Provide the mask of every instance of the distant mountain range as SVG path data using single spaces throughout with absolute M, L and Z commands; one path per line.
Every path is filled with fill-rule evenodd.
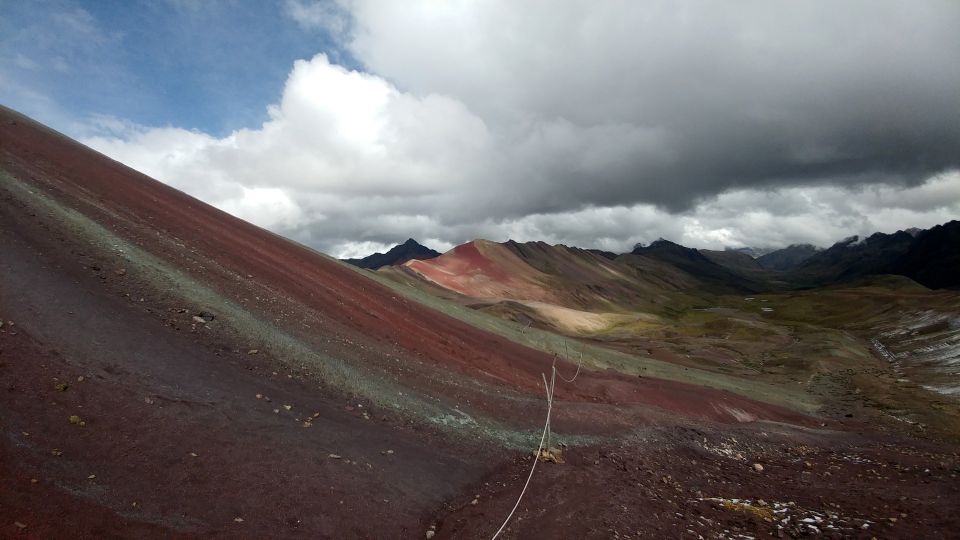
M 876 233 L 868 237 L 851 237 L 843 240 L 826 249 L 815 253 L 784 273 L 785 280 L 797 286 L 818 286 L 845 281 L 870 275 L 885 274 L 903 275 L 929 288 L 960 288 L 960 221 L 953 221 L 925 230 L 912 229 L 891 234 Z
M 577 289 L 580 300 L 574 304 L 590 303 L 585 298 L 598 294 L 612 301 L 624 293 L 623 282 L 611 287 L 608 282 L 612 273 L 645 283 L 643 289 L 648 291 L 653 280 L 649 273 L 656 271 L 658 280 L 669 288 L 690 288 L 717 293 L 743 292 L 747 293 L 816 287 L 881 274 L 903 275 L 929 288 L 960 288 L 960 221 L 953 221 L 927 230 L 911 229 L 890 234 L 876 233 L 868 237 L 851 236 L 824 250 L 809 244 L 798 244 L 774 251 L 745 248 L 720 250 L 692 249 L 661 238 L 646 246 L 639 244 L 628 254 L 547 244 L 543 242 L 504 242 L 475 241 L 453 250 L 439 259 L 440 266 L 456 260 L 456 264 L 443 270 L 443 280 L 453 280 L 465 287 L 485 274 L 487 287 L 504 281 L 503 275 L 540 284 L 551 283 L 558 290 Z M 370 269 L 401 265 L 411 260 L 428 261 L 441 255 L 411 239 L 383 254 L 377 253 L 361 259 L 350 259 L 345 262 Z M 508 255 L 495 255 L 480 270 L 463 261 L 479 262 L 479 254 L 463 259 L 465 253 L 498 254 L 503 248 Z M 432 264 L 411 267 L 424 277 L 431 274 Z M 527 276 L 526 265 L 540 277 Z M 459 272 L 465 272 L 462 280 L 453 279 Z M 495 289 L 501 292 L 510 288 L 503 286 Z M 583 288 L 594 291 L 587 295 Z
M 375 270 L 385 266 L 402 264 L 410 260 L 420 260 L 433 258 L 439 256 L 441 253 L 420 244 L 412 238 L 392 248 L 385 253 L 375 253 L 366 257 L 358 258 L 344 259 L 344 262 L 363 268 Z
M 796 267 L 814 255 L 821 250 L 813 245 L 807 244 L 794 244 L 785 248 L 770 252 L 760 256 L 756 260 L 760 267 L 768 270 L 781 271 L 787 271 Z

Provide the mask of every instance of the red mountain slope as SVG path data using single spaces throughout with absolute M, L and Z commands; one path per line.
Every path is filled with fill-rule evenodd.
M 552 357 L 484 332 L 401 297 L 342 264 L 226 214 L 94 152 L 5 108 L 0 111 L 0 306 L 0 375 L 6 386 L 0 393 L 0 517 L 23 524 L 37 537 L 78 536 L 238 536 L 377 537 L 418 536 L 443 502 L 458 496 L 512 456 L 503 446 L 529 447 L 544 411 L 540 374 L 549 369 Z M 752 418 L 805 423 L 804 417 L 729 394 L 674 382 L 626 377 L 612 372 L 585 372 L 575 384 L 558 387 L 555 430 L 572 434 L 617 434 L 645 423 L 683 418 L 729 422 Z M 570 374 L 576 367 L 561 361 L 560 368 Z

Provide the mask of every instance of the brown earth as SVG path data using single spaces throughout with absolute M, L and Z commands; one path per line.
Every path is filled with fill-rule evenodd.
M 0 536 L 40 538 L 161 537 L 421 537 L 432 523 L 440 536 L 484 536 L 495 530 L 515 498 L 528 461 L 521 456 L 538 441 L 544 410 L 540 378 L 555 359 L 419 305 L 326 257 L 232 217 L 93 152 L 4 108 L 0 113 L 0 489 Z M 649 485 L 647 470 L 682 478 L 699 470 L 743 483 L 743 497 L 769 497 L 777 483 L 743 481 L 751 459 L 779 460 L 755 449 L 745 461 L 712 453 L 693 464 L 678 458 L 692 429 L 719 445 L 734 432 L 743 445 L 763 444 L 773 431 L 781 444 L 809 444 L 822 454 L 846 444 L 856 456 L 875 449 L 880 459 L 899 459 L 900 447 L 876 445 L 892 436 L 821 431 L 824 427 L 864 430 L 864 426 L 834 424 L 718 390 L 607 371 L 584 371 L 573 385 L 558 385 L 554 427 L 559 441 L 568 443 L 566 465 L 541 465 L 534 486 L 541 495 L 551 485 L 566 493 L 561 513 L 577 507 L 578 528 L 560 529 L 562 521 L 542 496 L 527 498 L 508 536 L 529 537 L 542 530 L 557 536 L 609 536 L 621 527 L 614 504 L 625 504 L 644 519 L 622 521 L 623 532 L 644 521 L 679 536 L 689 520 L 668 518 L 667 508 L 694 519 L 675 495 L 670 503 L 630 484 Z M 939 472 L 915 493 L 956 499 L 955 455 L 933 449 L 915 459 Z M 905 520 L 889 532 L 936 532 L 953 518 L 946 506 L 929 506 L 918 521 Z M 882 492 L 886 482 L 866 476 L 858 500 L 867 505 Z M 709 537 L 721 537 L 724 523 L 743 521 L 736 513 L 696 530 Z M 613 458 L 638 444 L 649 458 L 645 465 Z M 798 484 L 797 499 L 810 500 L 818 484 Z M 735 496 L 724 484 L 704 496 Z M 765 530 L 766 522 L 747 522 L 742 530 Z M 577 367 L 561 360 L 557 368 L 570 375 Z

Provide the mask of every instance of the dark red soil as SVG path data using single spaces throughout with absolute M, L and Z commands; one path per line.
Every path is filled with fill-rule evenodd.
M 439 535 L 484 536 L 496 528 L 516 494 L 517 477 L 528 464 L 490 438 L 470 431 L 435 428 L 414 410 L 392 410 L 388 396 L 356 395 L 317 377 L 314 366 L 284 356 L 280 338 L 298 340 L 317 352 L 354 367 L 362 380 L 389 381 L 421 400 L 532 433 L 542 427 L 543 401 L 539 375 L 549 369 L 552 358 L 416 304 L 332 260 L 234 218 L 137 173 L 6 110 L 0 110 L 0 167 L 15 179 L 0 178 L 0 474 L 0 536 L 45 538 L 156 537 L 422 537 L 430 523 L 440 522 Z M 736 415 L 816 427 L 820 423 L 802 415 L 715 390 L 609 372 L 586 372 L 572 385 L 558 385 L 555 431 L 626 436 L 643 426 L 657 430 L 722 422 L 733 430 Z M 610 536 L 613 503 L 622 499 L 641 516 L 662 511 L 659 500 L 626 488 L 647 473 L 612 460 L 590 460 L 591 452 L 621 452 L 613 442 L 598 449 L 570 448 L 568 465 L 545 466 L 535 481 L 560 486 L 568 496 L 565 513 L 579 500 L 584 514 L 580 528 L 552 529 L 552 536 Z M 157 259 L 158 269 L 115 252 L 22 192 L 22 187 L 83 215 Z M 196 305 L 190 295 L 150 276 L 180 271 L 255 317 L 259 326 L 247 333 L 231 326 L 215 305 Z M 562 522 L 542 499 L 532 499 L 509 534 L 523 538 Z M 493 506 L 469 505 L 486 513 L 458 510 L 465 496 L 489 482 L 508 484 L 488 493 Z M 739 425 L 745 440 L 764 440 L 759 430 L 784 429 L 787 439 L 806 432 L 759 422 Z M 657 459 L 650 466 L 674 471 L 677 445 L 646 447 Z M 931 509 L 929 519 L 912 530 L 929 531 L 949 519 Z M 742 462 L 718 459 L 712 470 L 740 470 Z M 204 309 L 221 315 L 208 323 L 192 319 Z M 846 437 L 823 435 L 818 444 L 828 446 Z M 680 532 L 669 519 L 656 530 Z M 949 495 L 938 483 L 927 492 Z M 576 367 L 561 361 L 565 374 Z
M 16 177 L 54 196 L 58 201 L 89 216 L 162 259 L 224 293 L 224 297 L 240 299 L 269 294 L 280 302 L 287 301 L 297 306 L 263 305 L 248 306 L 282 317 L 284 311 L 307 312 L 324 336 L 336 340 L 342 348 L 334 351 L 339 356 L 350 354 L 352 361 L 367 365 L 382 361 L 381 355 L 356 353 L 356 344 L 388 351 L 538 397 L 542 394 L 540 374 L 550 368 L 551 356 L 484 332 L 413 302 L 398 298 L 393 292 L 341 264 L 224 213 L 47 130 L 34 128 L 27 120 L 7 113 L 0 118 L 0 143 L 3 149 L 3 166 Z M 785 410 L 703 388 L 673 382 L 631 378 L 614 373 L 585 373 L 577 386 L 558 388 L 557 399 L 576 401 L 649 404 L 687 415 L 732 420 L 717 405 L 718 401 L 750 412 L 764 419 L 799 422 L 802 417 Z M 62 253 L 64 264 L 81 264 L 84 258 Z M 562 360 L 558 368 L 570 372 L 576 367 Z M 9 216 L 26 228 L 26 216 Z M 170 238 L 186 248 L 171 250 Z M 450 388 L 430 388 L 430 392 L 446 392 Z M 60 248 L 69 246 L 69 239 L 62 240 Z M 418 377 L 410 377 L 412 385 L 422 380 Z
M 960 454 L 907 439 L 822 435 L 785 429 L 763 431 L 689 426 L 646 430 L 641 436 L 601 448 L 577 448 L 566 451 L 564 464 L 540 463 L 522 504 L 501 538 L 789 538 L 822 536 L 828 538 L 957 538 L 960 516 L 955 511 L 960 500 Z M 438 538 L 490 539 L 514 504 L 531 465 L 532 457 L 524 457 L 485 479 L 452 505 L 452 511 L 436 522 Z M 755 509 L 777 509 L 772 520 L 734 503 L 747 501 Z M 733 457 L 718 455 L 717 449 L 732 451 Z M 759 463 L 764 470 L 757 472 L 752 464 Z M 823 534 L 814 534 L 811 524 Z

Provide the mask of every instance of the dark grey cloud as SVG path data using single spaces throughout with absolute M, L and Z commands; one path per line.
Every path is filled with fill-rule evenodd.
M 619 249 L 664 235 L 703 246 L 805 242 L 823 243 L 871 227 L 923 224 L 957 213 L 960 158 L 960 4 L 954 1 L 740 2 L 501 2 L 465 3 L 349 1 L 333 8 L 299 0 L 288 10 L 302 24 L 325 24 L 324 13 L 335 13 L 344 49 L 365 68 L 349 72 L 322 55 L 296 63 L 265 124 L 220 138 L 186 130 L 137 128 L 88 139 L 95 147 L 237 214 L 326 250 L 341 252 L 417 237 L 442 247 L 478 236 L 534 238 Z
M 434 92 L 453 95 L 484 118 L 513 155 L 499 175 L 513 178 L 511 171 L 523 172 L 521 194 L 502 210 L 509 216 L 565 210 L 584 204 L 602 205 L 651 201 L 677 211 L 726 189 L 824 183 L 848 185 L 881 182 L 914 185 L 960 162 L 960 39 L 960 4 L 951 1 L 916 4 L 891 1 L 810 2 L 803 3 L 727 2 L 615 2 L 489 2 L 482 6 L 448 7 L 432 13 L 374 2 L 353 3 L 357 23 L 350 49 L 370 70 L 419 95 Z M 565 141 L 543 137 L 565 125 L 571 132 Z M 496 211 L 492 201 L 484 212 Z

